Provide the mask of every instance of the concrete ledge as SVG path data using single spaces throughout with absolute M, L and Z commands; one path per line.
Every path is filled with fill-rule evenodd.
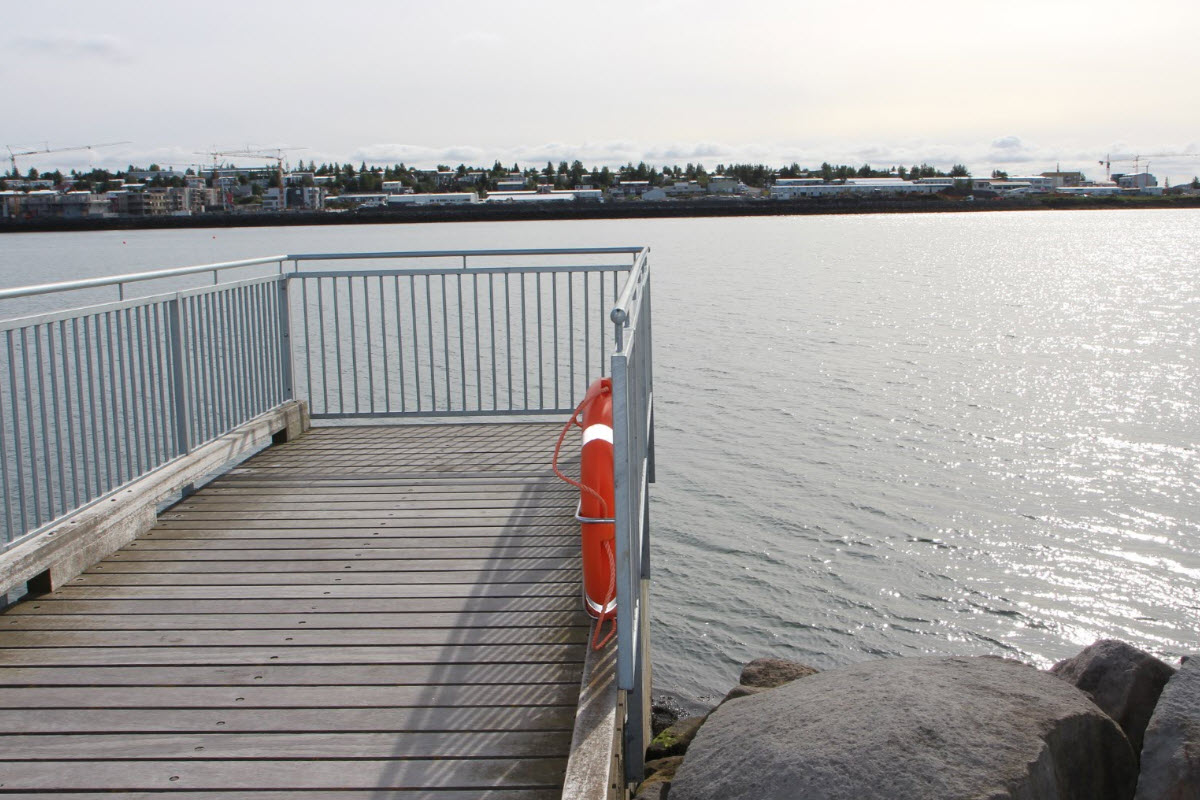
M 23 583 L 32 582 L 31 591 L 52 591 L 148 530 L 155 524 L 157 506 L 203 477 L 268 445 L 294 439 L 310 428 L 307 405 L 297 401 L 289 401 L 212 441 L 62 518 L 45 530 L 0 555 L 0 596 Z
M 615 640 L 599 652 L 587 645 L 579 698 L 562 796 L 563 800 L 607 800 L 624 797 L 617 747 L 619 741 L 618 696 L 616 681 L 616 645 Z

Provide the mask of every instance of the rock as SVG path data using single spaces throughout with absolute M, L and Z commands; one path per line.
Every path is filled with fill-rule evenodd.
M 1074 657 L 1055 664 L 1049 671 L 1087 693 L 1103 711 L 1119 723 L 1129 739 L 1135 753 L 1141 753 L 1144 734 L 1161 692 L 1175 670 L 1160 660 L 1124 642 L 1109 639 L 1097 641 Z
M 1141 772 L 1137 787 L 1136 800 L 1193 800 L 1200 797 L 1200 660 L 1187 659 L 1166 685 L 1147 728 L 1141 756 Z
M 760 658 L 747 663 L 741 674 L 739 683 L 744 686 L 767 688 L 773 688 L 799 678 L 816 674 L 820 671 L 798 662 L 775 658 Z
M 674 697 L 667 695 L 653 697 L 651 711 L 651 723 L 652 735 L 656 736 L 684 717 L 688 716 L 687 712 Z
M 681 755 L 647 761 L 645 764 L 645 777 L 648 778 L 657 776 L 661 780 L 671 781 L 685 758 Z
M 1121 728 L 1082 693 L 1062 680 L 1018 662 L 991 657 L 894 659 L 870 662 L 824 672 L 716 708 L 698 734 L 672 784 L 670 800 L 944 800 L 984 798 L 998 800 L 1127 800 L 1133 796 L 1137 773 L 1136 758 Z
M 632 800 L 668 800 L 668 796 L 671 785 L 669 781 L 654 779 L 648 779 L 639 786 Z
M 681 720 L 654 738 L 648 747 L 646 753 L 646 760 L 651 761 L 672 756 L 681 756 L 686 752 L 706 718 L 702 715 Z
M 769 690 L 767 687 L 747 686 L 739 684 L 731 689 L 718 705 L 723 704 L 731 700 L 753 695 L 761 693 Z

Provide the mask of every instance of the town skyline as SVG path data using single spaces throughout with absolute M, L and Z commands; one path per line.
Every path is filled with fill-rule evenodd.
M 199 165 L 212 150 L 285 148 L 295 160 L 359 164 L 540 164 L 578 159 L 590 164 L 802 163 L 967 165 L 974 173 L 1079 170 L 1101 177 L 1108 158 L 1114 171 L 1131 171 L 1135 154 L 1172 185 L 1200 173 L 1200 108 L 1192 99 L 1200 68 L 1170 32 L 1194 28 L 1200 9 L 1176 0 L 1151 0 L 1138 6 L 1139 20 L 1164 22 L 1166 33 L 1144 34 L 1120 21 L 1129 13 L 1122 3 L 1014 0 L 1002 10 L 930 0 L 900 7 L 874 0 L 821 7 L 767 0 L 731 13 L 708 0 L 615 1 L 599 13 L 581 6 L 537 0 L 508 4 L 461 0 L 437 5 L 345 0 L 333 15 L 319 3 L 266 1 L 245 7 L 223 0 L 196 7 L 115 0 L 102 6 L 52 0 L 10 9 L 0 41 L 0 78 L 6 107 L 23 109 L 0 125 L 1 143 L 28 151 L 121 141 L 117 147 L 24 157 L 21 169 Z

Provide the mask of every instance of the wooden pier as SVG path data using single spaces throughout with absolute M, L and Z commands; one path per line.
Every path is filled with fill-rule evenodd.
M 580 606 L 578 526 L 573 519 L 577 493 L 552 477 L 548 464 L 559 426 L 539 422 L 318 428 L 291 442 L 268 448 L 161 514 L 155 527 L 54 592 L 16 604 L 0 616 L 0 796 L 92 798 L 245 798 L 550 800 L 561 796 L 590 628 Z

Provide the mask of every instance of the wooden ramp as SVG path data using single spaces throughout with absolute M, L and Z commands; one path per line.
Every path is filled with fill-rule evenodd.
M 548 464 L 558 425 L 506 424 L 317 428 L 294 442 L 270 448 L 161 515 L 156 528 L 52 594 L 18 604 L 0 616 L 0 796 L 95 798 L 171 796 L 177 800 L 309 798 L 327 800 L 433 799 L 549 800 L 560 796 L 589 629 L 580 601 L 576 493 L 551 476 Z

